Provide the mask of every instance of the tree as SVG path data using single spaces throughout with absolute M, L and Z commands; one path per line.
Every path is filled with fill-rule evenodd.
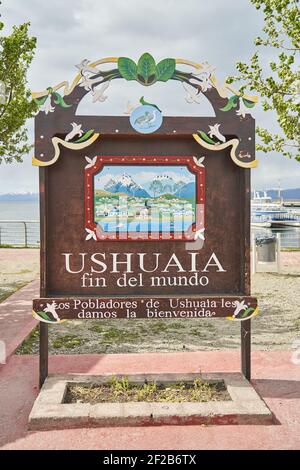
M 13 160 L 22 161 L 22 157 L 29 152 L 33 145 L 28 145 L 28 131 L 24 126 L 27 119 L 32 117 L 37 109 L 37 104 L 32 100 L 30 91 L 27 87 L 27 72 L 34 56 L 36 45 L 36 38 L 28 36 L 28 30 L 31 23 L 25 23 L 19 26 L 14 26 L 11 34 L 7 36 L 0 36 L 0 163 L 4 161 L 10 164 Z M 0 32 L 4 25 L 0 21 Z
M 154 197 L 156 197 L 156 194 L 159 194 L 163 192 L 163 186 L 160 180 L 154 179 L 151 184 L 149 188 L 154 194 Z
M 249 0 L 258 10 L 262 9 L 264 14 L 263 37 L 256 38 L 254 44 L 259 48 L 264 47 L 274 51 L 276 58 L 268 61 L 257 50 L 252 57 L 249 64 L 242 62 L 236 64 L 239 75 L 228 77 L 227 84 L 242 79 L 246 84 L 240 88 L 241 92 L 247 87 L 258 92 L 262 98 L 262 106 L 265 111 L 275 111 L 281 133 L 274 134 L 269 130 L 261 127 L 257 127 L 257 133 L 260 139 L 256 149 L 266 152 L 276 151 L 300 161 L 299 143 L 300 137 L 300 74 L 297 68 L 297 61 L 299 57 L 300 43 L 300 13 L 298 0 Z

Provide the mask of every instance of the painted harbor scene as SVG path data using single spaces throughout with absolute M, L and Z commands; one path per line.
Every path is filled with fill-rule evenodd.
M 165 165 L 161 167 L 149 165 L 140 166 L 136 165 L 117 165 L 113 166 L 104 166 L 100 173 L 94 175 L 94 220 L 104 232 L 160 232 L 165 233 L 186 232 L 196 221 L 196 175 L 190 172 L 186 166 L 170 165 Z

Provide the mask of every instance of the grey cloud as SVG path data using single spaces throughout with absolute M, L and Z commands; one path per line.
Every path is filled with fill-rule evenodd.
M 164 57 L 182 57 L 198 61 L 208 60 L 211 64 L 217 67 L 216 73 L 220 80 L 235 70 L 234 65 L 237 60 L 247 60 L 253 53 L 253 38 L 260 33 L 262 24 L 262 15 L 250 4 L 249 0 L 156 0 L 149 2 L 138 0 L 111 0 L 107 1 L 83 0 L 53 0 L 49 1 L 31 0 L 16 0 L 12 2 L 2 0 L 2 17 L 6 24 L 6 31 L 13 25 L 30 20 L 32 34 L 38 37 L 38 47 L 29 76 L 29 83 L 33 90 L 40 90 L 65 80 L 71 81 L 76 72 L 75 65 L 85 58 L 93 60 L 106 56 L 116 56 L 125 55 L 137 60 L 141 53 L 148 51 L 158 60 Z M 298 163 L 284 159 L 279 156 L 269 156 L 261 155 L 260 167 L 253 171 L 253 183 L 258 187 L 273 186 L 281 175 L 285 187 L 299 185 L 300 167 Z M 37 171 L 30 167 L 29 157 L 23 165 L 0 166 L 0 192 L 15 190 L 17 181 L 19 190 L 37 187 Z M 116 83 L 111 86 L 109 101 L 92 109 L 88 96 L 79 111 L 90 110 L 102 112 L 109 108 L 111 112 L 120 112 L 122 106 L 119 101 L 141 96 L 136 84 L 121 85 Z M 176 91 L 176 101 L 166 88 L 153 86 L 147 89 L 148 98 L 163 104 L 167 114 L 196 114 L 195 108 L 184 105 L 182 91 Z M 256 115 L 258 123 L 276 128 L 274 116 L 264 113 L 258 108 Z M 268 60 L 274 51 L 266 51 L 265 56 Z M 169 90 L 174 90 L 171 84 Z

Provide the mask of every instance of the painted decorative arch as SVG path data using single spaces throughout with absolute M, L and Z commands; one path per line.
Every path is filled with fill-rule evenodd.
M 127 117 L 111 117 L 109 129 L 106 117 L 76 116 L 77 107 L 86 94 L 90 94 L 93 102 L 102 102 L 107 99 L 108 88 L 118 79 L 137 82 L 146 87 L 158 82 L 176 81 L 185 88 L 187 102 L 199 104 L 199 98 L 203 93 L 210 102 L 215 112 L 215 118 L 201 117 L 178 118 L 166 117 L 162 125 L 154 134 L 164 135 L 177 133 L 191 135 L 202 148 L 214 152 L 230 148 L 230 155 L 235 164 L 245 168 L 256 167 L 254 139 L 254 120 L 251 115 L 251 109 L 259 99 L 255 96 L 243 95 L 229 85 L 220 83 L 215 76 L 213 68 L 207 62 L 199 63 L 179 58 L 166 58 L 158 62 L 148 53 L 144 53 L 137 62 L 127 57 L 108 57 L 92 62 L 85 59 L 76 65 L 78 72 L 71 83 L 64 81 L 42 91 L 33 93 L 33 97 L 40 108 L 35 120 L 36 146 L 33 164 L 39 166 L 47 166 L 56 162 L 59 157 L 61 146 L 78 151 L 91 145 L 103 135 L 118 134 L 132 135 L 137 133 L 130 125 Z M 53 144 L 49 153 L 49 139 Z M 102 66 L 111 66 L 105 71 Z M 189 71 L 182 70 L 182 66 L 191 70 Z

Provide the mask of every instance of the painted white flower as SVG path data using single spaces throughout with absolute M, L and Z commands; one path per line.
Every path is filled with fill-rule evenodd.
M 235 301 L 235 308 L 236 306 L 234 313 L 233 312 L 233 317 L 236 317 L 243 309 L 244 311 L 248 308 L 246 304 L 245 306 L 245 300 L 240 301 L 242 302 L 238 301 Z
M 205 72 L 202 73 L 196 74 L 194 74 L 200 77 L 201 83 L 198 81 L 194 79 L 191 79 L 190 82 L 191 83 L 197 84 L 198 86 L 200 85 L 202 91 L 205 92 L 209 89 L 213 88 L 209 80 L 210 76 L 210 75 Z
M 104 83 L 100 88 L 93 91 L 92 94 L 92 98 L 93 96 L 92 102 L 94 103 L 98 101 L 100 102 L 104 102 L 107 98 L 107 95 L 104 95 L 105 90 L 106 91 L 110 84 L 109 80 L 108 82 Z
M 56 311 L 57 304 L 54 300 L 51 304 L 47 303 L 45 309 L 44 307 L 44 312 L 48 313 L 47 312 L 52 314 L 56 321 L 60 321 L 60 319 Z
M 88 59 L 84 59 L 78 64 L 74 66 L 82 73 L 89 73 L 96 74 L 98 71 L 99 70 L 95 67 L 89 65 L 89 61 Z
M 80 87 L 85 87 L 83 88 L 87 91 L 92 91 L 94 86 L 102 82 L 103 81 L 103 77 L 102 76 L 95 78 L 91 78 L 84 75 L 83 75 L 80 83 L 79 84 Z
M 124 114 L 129 115 L 131 114 L 133 110 L 137 108 L 140 105 L 138 104 L 133 104 L 129 101 L 127 101 L 126 106 L 126 110 L 125 108 Z
M 97 237 L 95 232 L 94 231 L 87 228 L 85 228 L 85 229 L 87 233 L 85 240 L 88 240 L 93 239 L 93 240 L 97 241 Z
M 251 110 L 245 106 L 243 100 L 241 96 L 239 99 L 239 108 L 236 112 L 237 116 L 242 116 L 244 119 L 246 115 L 247 114 L 251 115 Z
M 198 105 L 201 101 L 201 94 L 199 94 L 198 90 L 193 87 L 185 82 L 182 82 L 183 88 L 185 89 L 186 93 L 185 99 L 187 103 L 198 103 Z
M 197 230 L 194 235 L 194 240 L 200 239 L 201 240 L 205 240 L 205 238 L 204 234 L 205 228 L 204 228 Z
M 197 157 L 193 156 L 193 159 L 196 165 L 200 167 L 204 167 L 205 166 L 201 163 L 204 161 L 205 157 L 206 156 L 203 156 L 197 159 Z
M 96 164 L 97 160 L 97 156 L 93 157 L 95 158 L 90 158 L 87 156 L 85 156 L 85 158 L 88 163 L 85 167 L 85 169 L 88 169 L 92 167 Z
M 54 112 L 55 108 L 55 107 L 51 105 L 51 95 L 50 93 L 47 97 L 47 98 L 44 103 L 44 104 L 39 107 L 39 111 L 41 111 L 45 112 L 46 116 L 49 112 Z
M 78 135 L 80 138 L 83 134 L 83 132 L 81 128 L 82 126 L 82 124 L 77 124 L 74 122 L 72 123 L 71 124 L 72 130 L 66 135 L 65 140 L 66 141 L 72 140 L 74 137 Z
M 208 80 L 202 80 L 201 84 L 200 85 L 203 92 L 206 92 L 207 90 L 212 88 L 212 86 Z
M 226 140 L 225 136 L 221 134 L 219 130 L 220 124 L 216 124 L 213 126 L 209 125 L 210 131 L 209 129 L 208 135 L 212 138 L 214 135 L 219 141 L 223 142 L 226 142 Z
M 205 62 L 201 63 L 201 68 L 199 72 L 193 74 L 196 76 L 202 81 L 201 88 L 202 86 L 202 91 L 206 91 L 211 88 L 212 88 L 212 84 L 210 82 L 210 77 L 212 73 L 216 70 L 216 67 L 211 66 L 206 60 Z
M 204 73 L 211 75 L 216 69 L 217 68 L 213 66 L 206 61 L 205 61 L 199 65 L 201 65 L 201 71 L 196 75 L 200 75 L 199 76 Z

